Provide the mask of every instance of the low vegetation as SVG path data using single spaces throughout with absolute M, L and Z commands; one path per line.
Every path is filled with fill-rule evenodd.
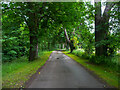
M 95 53 L 91 54 L 87 54 L 83 51 L 85 50 L 80 49 L 78 50 L 74 50 L 72 53 L 77 56 L 82 58 L 90 60 L 88 61 L 90 62 L 98 65 L 102 65 L 102 66 L 111 68 L 113 70 L 114 68 L 114 71 L 118 72 L 119 70 L 118 69 L 120 66 L 120 54 L 119 53 L 112 56 L 95 56 Z
M 86 68 L 92 71 L 93 71 L 93 73 L 97 75 L 101 78 L 111 86 L 118 88 L 118 80 L 119 76 L 118 65 L 116 69 L 115 67 L 116 63 L 114 66 L 114 68 L 110 66 L 109 68 L 109 66 L 104 64 L 105 65 L 100 64 L 96 64 L 92 62 L 88 59 L 88 56 L 86 59 L 84 52 L 80 51 L 78 53 L 78 50 L 75 51 L 74 50 L 72 54 L 68 52 L 64 52 L 66 51 L 62 52 L 67 55 L 77 62 L 79 63 Z M 112 63 L 113 62 L 109 63 L 110 65 Z
M 44 52 L 43 52 L 38 55 L 41 57 L 31 62 L 30 63 L 27 59 L 27 57 L 22 57 L 18 59 L 14 60 L 11 62 L 7 62 L 3 63 L 2 68 L 2 82 L 3 86 L 1 87 L 6 88 L 18 88 L 23 87 L 25 83 L 30 77 L 31 76 L 36 73 L 37 70 L 42 66 L 43 66 L 49 57 L 51 53 L 51 51 L 47 52 L 48 51 Z

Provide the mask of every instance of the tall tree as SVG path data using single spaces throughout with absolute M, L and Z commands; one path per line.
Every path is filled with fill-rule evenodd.
M 107 54 L 107 43 L 106 45 L 105 40 L 107 40 L 109 26 L 109 22 L 110 14 L 109 14 L 112 8 L 115 4 L 116 3 L 110 2 L 106 2 L 106 5 L 103 15 L 101 13 L 101 2 L 95 2 L 95 48 L 96 56 L 102 56 L 102 55 L 106 56 Z

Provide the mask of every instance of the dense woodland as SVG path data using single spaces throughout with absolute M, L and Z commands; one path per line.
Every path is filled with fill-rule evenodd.
M 2 5 L 2 56 L 3 62 L 6 62 L 11 61 L 16 58 L 18 58 L 24 56 L 28 57 L 28 61 L 32 61 L 38 57 L 38 53 L 47 50 L 49 51 L 54 50 L 66 48 L 64 49 L 68 50 L 70 49 L 71 54 L 74 50 L 81 49 L 85 50 L 84 51 L 84 55 L 82 56 L 85 56 L 91 60 L 91 61 L 99 64 L 104 62 L 103 58 L 110 57 L 115 57 L 118 53 L 116 52 L 120 50 L 120 28 L 119 24 L 120 20 L 120 3 L 118 2 L 95 2 L 95 4 L 94 5 L 89 2 L 35 2 L 11 2 L 7 3 L 3 2 Z M 105 9 L 103 10 L 102 8 L 104 5 Z

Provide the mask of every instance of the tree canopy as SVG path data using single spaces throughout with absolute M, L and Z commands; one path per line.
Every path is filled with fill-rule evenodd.
M 4 3 L 3 1 L 2 6 L 2 33 L 3 53 L 2 51 L 4 61 L 10 60 L 14 58 L 24 56 L 24 55 L 28 56 L 30 62 L 31 61 L 38 57 L 38 53 L 39 51 L 48 50 L 53 50 L 58 48 L 60 44 L 64 44 L 68 50 L 70 46 L 71 53 L 74 49 L 83 48 L 85 51 L 86 55 L 90 55 L 94 53 L 95 50 L 96 57 L 97 56 L 108 56 L 112 55 L 116 53 L 116 51 L 120 49 L 120 43 L 119 45 L 120 40 L 120 36 L 119 17 L 120 17 L 119 12 L 119 4 L 117 3 L 110 3 L 106 2 L 105 5 L 106 3 L 105 9 L 103 15 L 101 13 L 101 2 L 95 3 L 95 6 L 93 5 L 89 2 L 14 2 Z M 94 26 L 95 23 L 95 28 Z

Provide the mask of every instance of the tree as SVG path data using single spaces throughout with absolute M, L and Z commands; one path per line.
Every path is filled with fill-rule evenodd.
M 115 4 L 116 3 L 111 2 L 106 2 L 106 6 L 102 17 L 101 10 L 101 2 L 95 2 L 95 48 L 96 54 L 95 52 L 96 56 L 103 56 L 101 55 L 107 56 L 107 48 L 108 50 L 107 45 L 105 42 L 106 39 L 107 41 L 108 36 L 109 22 L 110 14 L 109 14 L 112 8 Z

